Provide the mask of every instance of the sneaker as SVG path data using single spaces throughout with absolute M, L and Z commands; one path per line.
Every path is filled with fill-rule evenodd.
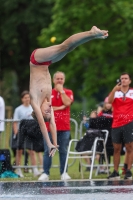
M 41 172 L 39 171 L 37 171 L 33 173 L 34 177 L 40 176 L 41 174 Z
M 61 180 L 70 180 L 72 178 L 67 174 L 69 173 L 63 173 L 61 176 Z
M 109 176 L 108 177 L 109 180 L 119 180 L 120 178 L 119 173 L 114 170 L 112 174 Z
M 39 177 L 38 181 L 49 181 L 49 176 L 46 174 L 44 173 Z
M 29 169 L 29 173 L 32 173 L 32 169 Z
M 34 169 L 33 167 L 33 173 L 34 177 L 40 176 L 41 174 L 42 173 L 38 170 L 39 169 L 35 167 Z
M 16 174 L 20 176 L 19 177 L 23 178 L 24 176 L 20 168 L 17 168 L 15 171 Z
M 132 180 L 132 174 L 130 170 L 127 170 L 125 175 L 124 179 Z

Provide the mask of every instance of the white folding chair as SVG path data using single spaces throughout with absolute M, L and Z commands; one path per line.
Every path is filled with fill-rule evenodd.
M 102 130 L 103 133 L 105 133 L 105 139 L 97 137 L 95 138 L 92 149 L 87 151 L 77 152 L 74 148 L 74 151 L 71 151 L 73 143 L 78 141 L 79 140 L 75 139 L 70 140 L 68 149 L 67 154 L 64 170 L 64 174 L 66 173 L 68 164 L 68 160 L 71 159 L 75 159 L 73 158 L 77 159 L 77 157 L 80 161 L 81 169 L 81 176 L 83 180 L 83 175 L 82 164 L 83 166 L 82 159 L 85 158 L 90 158 L 92 159 L 91 166 L 90 170 L 89 179 L 92 179 L 92 175 L 94 164 L 94 162 L 96 154 L 103 154 L 105 156 L 105 160 L 107 169 L 107 173 L 109 176 L 108 163 L 106 148 L 106 143 L 108 138 L 108 134 L 109 134 L 108 130 Z M 103 143 L 103 150 L 102 152 L 98 152 L 96 151 L 97 143 L 98 141 L 102 141 Z M 63 180 L 65 181 L 65 175 Z

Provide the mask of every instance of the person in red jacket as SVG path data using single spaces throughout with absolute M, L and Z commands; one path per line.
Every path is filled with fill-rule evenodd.
M 131 80 L 131 76 L 126 72 L 125 72 L 120 75 L 120 83 L 117 84 L 113 89 L 109 95 L 109 100 L 108 98 L 109 103 L 112 103 L 113 109 L 113 114 L 112 135 L 112 139 L 114 150 L 114 170 L 112 174 L 107 178 L 112 179 L 120 179 L 119 172 L 118 174 L 118 169 L 120 161 L 120 154 L 122 146 L 122 141 L 125 145 L 126 151 L 126 156 L 127 168 L 126 173 L 124 179 L 132 179 L 132 175 L 131 170 L 133 159 L 133 88 L 130 88 Z

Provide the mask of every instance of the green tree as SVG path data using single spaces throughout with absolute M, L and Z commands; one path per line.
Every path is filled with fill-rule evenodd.
M 63 70 L 66 74 L 66 85 L 74 90 L 75 94 L 77 98 L 81 99 L 82 96 L 86 96 L 88 98 L 93 96 L 101 101 L 109 92 L 115 84 L 117 78 L 119 78 L 120 73 L 124 71 L 131 73 L 133 72 L 133 66 L 132 68 L 133 58 L 132 56 L 133 52 L 132 48 L 133 44 L 133 33 L 132 29 L 133 13 L 132 15 L 133 1 L 119 0 L 117 1 L 113 0 L 109 1 L 103 0 L 98 1 L 96 0 L 83 0 L 85 1 L 75 0 L 71 1 L 71 0 L 64 1 L 60 0 L 56 0 L 53 10 L 52 18 L 52 22 L 48 28 L 42 28 L 41 34 L 38 38 L 39 43 L 42 47 L 51 45 L 50 38 L 54 35 L 57 39 L 54 45 L 63 42 L 66 38 L 75 33 L 88 30 L 94 25 L 100 28 L 109 30 L 109 35 L 108 39 L 104 40 L 96 40 L 82 45 L 68 55 L 59 62 L 54 64 L 50 67 L 51 73 L 55 72 L 57 70 Z
M 11 76 L 12 72 L 17 75 L 18 93 L 11 98 L 17 98 L 16 96 L 22 92 L 22 90 L 29 89 L 29 58 L 31 53 L 34 49 L 38 47 L 37 37 L 40 33 L 41 29 L 47 27 L 51 21 L 51 9 L 53 5 L 53 0 L 37 0 L 39 1 L 31 0 L 30 1 L 24 0 L 1 0 L 0 11 L 0 31 L 1 43 L 0 47 L 1 51 L 1 61 L 0 65 L 1 69 L 1 79 L 4 83 L 10 81 L 4 79 L 7 77 L 12 80 Z M 10 94 L 8 94 L 2 90 L 2 94 L 6 100 L 6 104 L 8 103 L 10 98 L 12 94 L 11 93 L 12 89 L 6 88 L 6 91 L 9 91 Z M 9 76 L 4 76 L 9 72 Z M 2 85 L 2 88 L 7 86 Z

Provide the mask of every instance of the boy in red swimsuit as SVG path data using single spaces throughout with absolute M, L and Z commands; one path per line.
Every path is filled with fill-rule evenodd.
M 57 145 L 56 127 L 54 117 L 53 110 L 51 106 L 51 93 L 52 89 L 51 82 L 51 76 L 50 76 L 48 67 L 49 65 L 58 61 L 62 59 L 66 54 L 70 52 L 78 46 L 91 40 L 99 38 L 100 39 L 104 39 L 108 37 L 108 31 L 106 30 L 101 30 L 99 29 L 95 26 L 93 26 L 90 31 L 83 32 L 75 34 L 71 36 L 62 43 L 58 45 L 51 46 L 46 48 L 41 48 L 34 50 L 32 54 L 31 53 L 30 64 L 30 88 L 31 104 L 33 108 L 34 112 L 39 124 L 42 133 L 49 148 L 50 152 L 50 156 L 53 156 L 58 146 Z M 50 121 L 50 131 L 52 136 L 53 144 L 50 141 L 44 120 L 44 119 Z

